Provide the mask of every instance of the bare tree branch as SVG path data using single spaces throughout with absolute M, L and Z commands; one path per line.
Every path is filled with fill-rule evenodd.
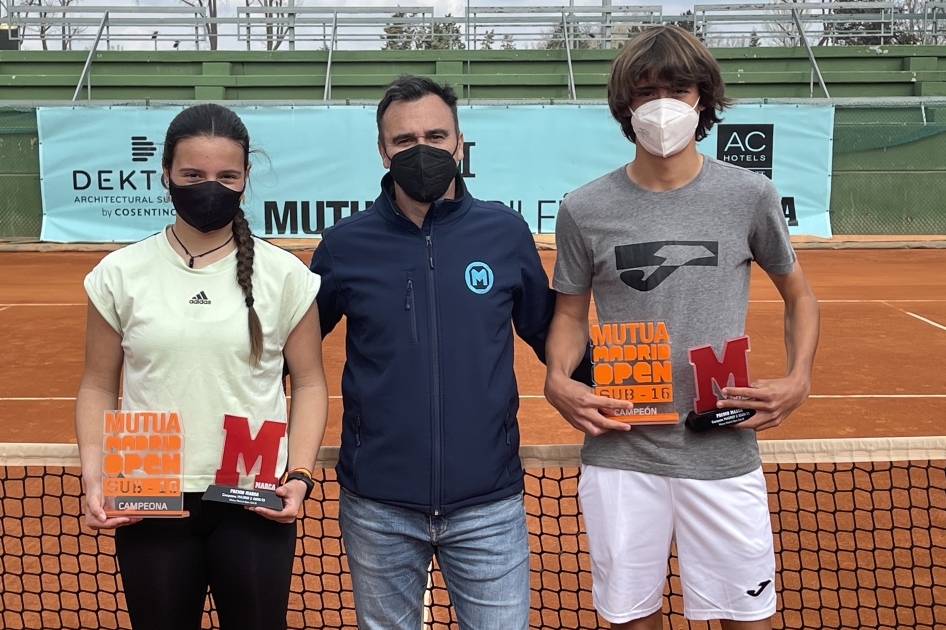
M 261 7 L 264 11 L 263 15 L 269 20 L 276 18 L 286 18 L 290 14 L 280 10 L 289 7 L 289 0 L 246 0 L 246 7 L 257 6 Z M 266 35 L 266 49 L 270 51 L 277 50 L 286 38 L 290 27 L 286 25 L 267 22 L 265 29 Z M 301 6 L 302 0 L 297 0 L 294 6 Z
M 206 7 L 207 11 L 207 18 L 218 18 L 218 0 L 180 0 L 184 5 L 195 8 L 202 8 Z M 208 38 L 211 50 L 217 50 L 218 44 L 218 31 L 216 22 L 211 21 L 206 24 L 206 34 Z
M 77 4 L 79 0 L 26 0 L 23 5 L 33 7 L 49 7 L 49 12 L 43 11 L 37 15 L 44 20 L 55 16 L 57 7 L 69 7 Z M 62 50 L 68 50 L 72 41 L 80 34 L 86 31 L 86 27 L 76 27 L 69 24 L 63 24 L 59 30 L 59 38 Z M 49 40 L 54 38 L 53 25 L 44 22 L 36 28 L 43 50 L 49 50 Z M 61 12 L 63 17 L 67 17 L 67 13 Z M 24 35 L 29 32 L 25 28 Z

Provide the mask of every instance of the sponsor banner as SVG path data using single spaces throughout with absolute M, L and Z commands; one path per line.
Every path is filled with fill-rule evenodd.
M 43 209 L 42 240 L 62 242 L 133 242 L 154 233 L 174 219 L 174 211 L 160 178 L 164 135 L 172 118 L 184 107 L 106 107 L 51 107 L 38 109 Z M 253 231 L 260 236 L 290 238 L 316 237 L 341 218 L 366 209 L 377 196 L 384 171 L 378 151 L 374 106 L 233 107 L 247 125 L 255 152 L 244 206 Z M 505 203 L 522 214 L 534 233 L 553 233 L 559 202 L 566 193 L 632 160 L 635 146 L 623 137 L 605 105 L 461 106 L 459 114 L 466 156 L 460 168 L 474 197 Z M 834 107 L 823 105 L 740 104 L 725 112 L 725 121 L 697 146 L 703 153 L 759 172 L 772 179 L 782 196 L 783 209 L 791 233 L 830 237 L 829 209 Z

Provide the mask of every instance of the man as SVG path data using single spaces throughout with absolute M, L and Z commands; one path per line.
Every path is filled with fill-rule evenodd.
M 530 609 L 529 556 L 516 414 L 519 402 L 513 367 L 512 326 L 543 360 L 545 339 L 555 300 L 526 222 L 508 207 L 473 199 L 457 169 L 465 145 L 458 125 L 455 91 L 426 78 L 404 75 L 390 85 L 377 109 L 378 149 L 387 173 L 381 181 L 381 194 L 370 209 L 343 220 L 326 231 L 309 267 L 323 278 L 318 300 L 323 336 L 347 316 L 347 356 L 342 383 L 344 408 L 341 450 L 337 472 L 342 487 L 339 518 L 350 567 L 359 627 L 368 630 L 418 629 L 421 625 L 428 566 L 436 554 L 461 629 L 527 629 Z
M 807 398 L 818 333 L 818 306 L 792 251 L 777 192 L 766 177 L 701 155 L 696 148 L 728 104 L 718 66 L 704 45 L 683 29 L 667 26 L 647 29 L 618 53 L 609 78 L 608 100 L 612 114 L 637 149 L 634 161 L 568 195 L 559 209 L 556 228 L 557 258 L 552 285 L 559 294 L 547 346 L 546 397 L 572 425 L 586 433 L 580 494 L 591 552 L 594 602 L 599 613 L 617 630 L 659 630 L 667 561 L 672 540 L 676 541 L 687 618 L 699 620 L 720 619 L 724 630 L 765 630 L 775 610 L 775 564 L 769 511 L 755 433 L 778 425 Z M 589 303 L 593 293 L 599 322 L 636 325 L 626 330 L 664 330 L 669 337 L 673 400 L 664 406 L 682 419 L 691 411 L 696 389 L 687 349 L 710 344 L 719 355 L 726 340 L 743 335 L 751 264 L 753 260 L 769 275 L 785 302 L 786 378 L 757 381 L 747 388 L 721 386 L 727 398 L 717 406 L 754 409 L 756 415 L 738 425 L 697 433 L 680 424 L 633 426 L 610 419 L 601 410 L 632 407 L 594 394 L 591 389 L 567 378 L 581 357 L 589 335 Z M 639 383 L 651 380 L 651 368 L 644 366 Z M 634 412 L 658 409 L 659 405 L 638 404 Z M 655 351 L 645 344 L 637 349 L 652 358 Z

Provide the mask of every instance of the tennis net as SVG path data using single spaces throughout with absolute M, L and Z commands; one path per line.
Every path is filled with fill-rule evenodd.
M 946 627 L 946 437 L 761 442 L 777 553 L 779 605 L 775 628 L 805 628 L 941 630 Z M 0 627 L 11 629 L 130 628 L 110 533 L 93 533 L 83 524 L 77 450 L 74 445 L 0 444 Z M 574 445 L 524 446 L 521 452 L 526 471 L 526 502 L 532 551 L 532 628 L 551 629 L 607 627 L 593 611 L 588 553 L 577 498 L 579 447 Z M 317 485 L 301 519 L 288 622 L 290 628 L 356 628 L 351 589 L 337 518 L 338 489 L 332 468 L 338 449 L 322 448 Z M 442 578 L 434 566 L 427 600 L 425 628 L 456 627 Z M 663 608 L 670 628 L 708 628 L 704 622 L 685 622 L 676 557 L 671 557 Z M 203 627 L 218 627 L 209 598 Z

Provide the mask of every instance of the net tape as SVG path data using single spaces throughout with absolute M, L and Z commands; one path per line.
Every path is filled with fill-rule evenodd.
M 927 630 L 946 628 L 946 438 L 881 438 L 860 440 L 760 441 L 769 493 L 777 557 L 779 605 L 774 628 L 908 629 Z M 77 448 L 73 445 L 0 444 L 0 626 L 7 628 L 130 628 L 110 533 L 93 533 L 82 522 Z M 592 606 L 590 566 L 577 497 L 579 446 L 522 447 L 526 478 L 526 505 L 531 544 L 532 628 L 603 628 Z M 338 489 L 332 468 L 338 449 L 322 448 L 315 490 L 300 521 L 288 621 L 289 628 L 356 628 L 352 594 L 338 523 Z M 427 599 L 425 629 L 456 627 L 441 575 L 434 567 Z M 663 610 L 672 628 L 707 628 L 707 623 L 685 621 L 676 556 L 669 563 Z M 209 598 L 203 627 L 218 627 Z

